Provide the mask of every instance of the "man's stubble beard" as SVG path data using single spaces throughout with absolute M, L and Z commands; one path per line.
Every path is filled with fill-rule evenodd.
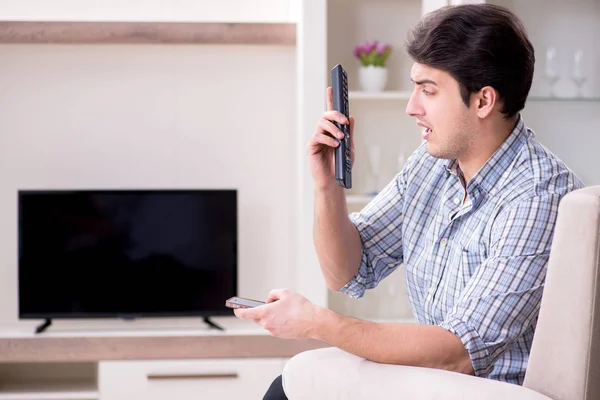
M 466 123 L 455 128 L 451 137 L 446 139 L 442 142 L 437 142 L 438 146 L 432 148 L 429 141 L 427 145 L 428 152 L 432 157 L 449 160 L 454 159 L 459 159 L 465 156 L 473 146 L 475 135 L 472 131 L 472 128 Z

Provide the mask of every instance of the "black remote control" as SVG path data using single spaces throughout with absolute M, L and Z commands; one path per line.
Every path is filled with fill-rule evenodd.
M 340 145 L 335 148 L 335 173 L 337 184 L 349 190 L 352 186 L 352 175 L 351 173 L 352 165 L 350 139 L 350 124 L 333 123 L 344 133 L 345 139 L 337 139 Z M 347 73 L 339 63 L 331 71 L 332 85 L 333 109 L 343 114 L 350 121 L 348 98 L 348 90 Z

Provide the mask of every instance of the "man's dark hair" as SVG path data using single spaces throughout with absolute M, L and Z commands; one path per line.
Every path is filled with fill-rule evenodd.
M 497 90 L 503 105 L 502 113 L 508 118 L 516 116 L 524 107 L 532 83 L 535 60 L 534 49 L 528 38 L 522 22 L 511 12 L 505 8 L 489 4 L 467 4 L 454 6 L 446 6 L 426 15 L 410 33 L 406 45 L 408 53 L 415 62 L 445 71 L 459 82 L 461 98 L 468 107 L 471 94 L 476 92 L 485 86 L 490 86 Z

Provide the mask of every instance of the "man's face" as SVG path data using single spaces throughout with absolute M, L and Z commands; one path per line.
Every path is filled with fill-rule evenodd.
M 414 85 L 413 92 L 406 108 L 406 113 L 416 118 L 419 125 L 423 127 L 423 139 L 427 141 L 427 146 L 429 154 L 436 158 L 451 159 L 463 159 L 469 155 L 469 151 L 473 146 L 473 142 L 476 137 L 475 129 L 477 118 L 475 107 L 468 108 L 463 102 L 460 93 L 458 82 L 447 72 L 421 64 L 415 63 L 411 70 L 411 79 Z

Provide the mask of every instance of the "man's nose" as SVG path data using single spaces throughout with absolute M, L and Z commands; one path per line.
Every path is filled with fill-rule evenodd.
M 409 99 L 405 110 L 406 114 L 413 117 L 418 116 L 423 116 L 424 114 L 424 110 L 418 99 L 418 96 L 414 90 Z

